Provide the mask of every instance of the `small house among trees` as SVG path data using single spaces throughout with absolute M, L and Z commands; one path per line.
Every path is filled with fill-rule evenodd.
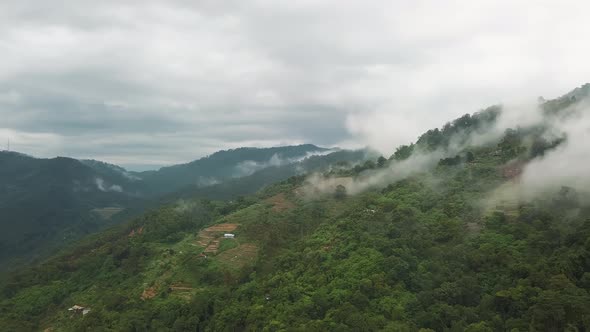
M 72 312 L 73 314 L 84 315 L 88 314 L 91 310 L 90 308 L 82 307 L 84 306 L 75 305 L 74 306 L 68 309 L 68 311 Z

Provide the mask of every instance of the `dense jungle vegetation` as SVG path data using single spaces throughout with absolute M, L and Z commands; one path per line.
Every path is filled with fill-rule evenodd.
M 547 141 L 537 128 L 513 128 L 491 143 L 466 147 L 439 160 L 432 168 L 421 170 L 397 182 L 376 186 L 357 195 L 348 194 L 346 180 L 329 191 L 315 190 L 304 174 L 267 187 L 255 195 L 224 202 L 202 199 L 184 200 L 159 208 L 107 232 L 86 239 L 76 247 L 37 266 L 13 275 L 2 283 L 0 306 L 0 330 L 93 331 L 562 331 L 587 331 L 590 327 L 590 206 L 576 190 L 564 187 L 548 196 L 522 201 L 510 194 L 512 186 L 518 186 L 518 171 L 506 170 L 509 165 L 523 164 L 560 144 L 562 139 Z M 496 117 L 499 106 L 458 119 L 439 130 L 428 131 L 415 144 L 401 147 L 389 158 L 382 157 L 360 165 L 331 169 L 322 176 L 339 179 L 362 178 L 409 160 L 415 153 L 449 148 L 452 136 L 484 130 Z M 67 310 L 75 304 L 92 309 L 85 316 Z M 235 229 L 235 239 L 225 239 L 221 229 Z M 214 252 L 206 252 L 215 240 Z

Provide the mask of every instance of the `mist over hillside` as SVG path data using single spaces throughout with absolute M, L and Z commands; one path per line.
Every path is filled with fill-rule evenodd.
M 338 151 L 280 165 L 274 156 L 258 162 L 270 165 L 249 175 L 206 187 L 192 186 L 164 198 L 165 205 L 84 240 L 43 263 L 11 275 L 1 289 L 0 326 L 10 329 L 24 324 L 26 329 L 80 330 L 102 328 L 146 330 L 254 330 L 295 328 L 301 330 L 465 330 L 470 331 L 587 329 L 590 312 L 589 272 L 590 198 L 586 184 L 590 174 L 578 164 L 585 162 L 589 84 L 561 97 L 525 106 L 496 105 L 458 118 L 438 128 L 427 131 L 410 144 L 397 147 L 388 158 L 366 151 Z M 90 310 L 84 315 L 67 312 L 74 305 Z M 248 186 L 261 190 L 251 195 L 237 197 Z
M 150 172 L 131 172 L 119 166 L 95 160 L 79 160 L 61 157 L 50 159 L 40 159 L 14 152 L 0 151 L 0 240 L 2 271 L 14 269 L 20 263 L 45 258 L 48 254 L 75 244 L 80 238 L 117 224 L 147 209 L 156 207 L 174 197 L 196 196 L 213 199 L 234 199 L 239 196 L 251 194 L 266 186 L 306 170 L 318 170 L 342 159 L 357 162 L 367 157 L 367 151 L 334 151 L 310 145 L 289 147 L 279 147 L 266 149 L 244 148 L 228 151 L 222 151 L 187 164 L 173 166 Z M 319 160 L 315 164 L 310 159 Z
M 309 144 L 305 145 L 269 148 L 241 148 L 217 152 L 209 156 L 184 164 L 161 168 L 156 171 L 150 171 L 134 173 L 147 184 L 151 191 L 157 194 L 168 193 L 190 185 L 201 187 L 212 185 L 231 179 L 250 175 L 259 170 L 272 166 L 279 166 L 293 163 L 314 155 L 321 155 L 331 153 L 330 149 L 322 148 Z
M 590 133 L 590 102 L 587 97 L 590 93 L 590 84 L 586 84 L 558 98 L 549 101 L 541 100 L 536 104 L 522 105 L 500 105 L 491 107 L 471 115 L 467 114 L 441 127 L 428 131 L 419 137 L 415 143 L 397 148 L 384 169 L 364 171 L 346 187 L 352 195 L 372 188 L 381 188 L 416 174 L 431 170 L 441 163 L 459 164 L 465 161 L 466 153 L 495 146 L 499 140 L 501 145 L 494 153 L 503 156 L 503 161 L 509 164 L 517 163 L 520 170 L 518 190 L 529 199 L 558 190 L 565 186 L 587 194 L 590 174 L 586 168 L 588 157 L 587 140 Z M 319 188 L 324 186 L 321 179 L 315 178 L 311 183 Z M 521 144 L 522 151 L 510 150 L 514 144 Z

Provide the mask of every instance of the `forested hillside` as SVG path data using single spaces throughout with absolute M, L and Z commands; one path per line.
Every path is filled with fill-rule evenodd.
M 12 152 L 0 152 L 0 271 L 12 268 L 19 261 L 42 256 L 44 252 L 50 251 L 68 244 L 84 235 L 97 231 L 115 223 L 139 208 L 144 200 L 134 194 L 126 192 L 122 189 L 132 186 L 134 182 L 116 174 L 104 174 L 98 173 L 76 160 L 68 158 L 39 159 Z
M 161 194 L 170 193 L 189 186 L 196 187 L 204 187 L 224 182 L 233 179 L 248 176 L 267 167 L 276 167 L 293 163 L 304 159 L 309 156 L 327 154 L 332 151 L 325 148 L 321 148 L 311 144 L 304 145 L 264 148 L 241 148 L 216 152 L 209 156 L 187 163 L 162 168 L 156 171 L 132 173 L 143 180 L 153 194 Z
M 132 172 L 118 166 L 94 160 L 79 160 L 61 157 L 49 159 L 36 158 L 14 152 L 0 151 L 0 273 L 13 269 L 19 265 L 46 257 L 50 253 L 72 245 L 82 237 L 104 229 L 139 214 L 146 209 L 175 199 L 195 196 L 213 199 L 234 199 L 239 196 L 251 194 L 268 185 L 305 171 L 324 169 L 340 160 L 358 163 L 366 158 L 368 151 L 333 151 L 310 145 L 301 145 L 260 149 L 246 148 L 218 152 L 210 156 L 185 165 L 180 165 L 149 173 Z M 153 190 L 160 182 L 168 184 L 161 190 Z M 198 183 L 197 179 L 211 179 L 211 183 Z M 174 192 L 163 195 L 167 191 Z
M 299 175 L 311 172 L 324 172 L 334 169 L 340 169 L 349 168 L 352 166 L 361 167 L 367 160 L 374 159 L 377 153 L 366 149 L 360 150 L 343 150 L 332 152 L 328 154 L 311 156 L 300 161 L 286 164 L 269 166 L 250 175 L 225 181 L 221 183 L 204 187 L 200 187 L 192 185 L 183 188 L 173 193 L 163 197 L 163 202 L 172 202 L 177 199 L 198 198 L 205 198 L 215 200 L 230 200 L 242 196 L 252 194 L 268 185 L 285 180 L 292 176 Z
M 552 124 L 574 112 L 584 112 L 582 97 L 570 100 L 542 121 L 525 127 L 503 128 L 498 125 L 504 108 L 498 106 L 465 116 L 421 136 L 414 144 L 397 148 L 390 158 L 380 157 L 363 164 L 329 168 L 320 173 L 298 175 L 268 187 L 254 195 L 227 202 L 203 199 L 179 200 L 84 241 L 79 246 L 36 267 L 19 272 L 4 282 L 0 307 L 0 327 L 4 330 L 95 331 L 371 331 L 584 331 L 590 328 L 590 202 L 586 191 L 567 186 L 552 186 L 542 193 L 527 191 L 530 178 L 528 167 L 575 141 L 564 133 L 547 134 Z M 85 313 L 67 310 L 75 305 L 88 309 Z M 551 101 L 538 106 L 541 112 Z

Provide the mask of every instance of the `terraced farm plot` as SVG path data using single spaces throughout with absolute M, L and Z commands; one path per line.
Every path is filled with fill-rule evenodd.
M 203 252 L 211 254 L 216 254 L 219 249 L 220 243 L 220 238 L 226 233 L 234 231 L 240 225 L 233 223 L 223 223 L 206 228 L 200 231 L 197 238 L 197 245 L 205 248 Z
M 209 232 L 230 232 L 235 230 L 239 225 L 240 224 L 232 223 L 221 223 L 223 224 L 219 224 L 211 226 L 205 229 L 204 230 L 204 231 Z
M 220 240 L 218 239 L 214 239 L 216 240 L 211 241 L 209 245 L 205 248 L 204 252 L 207 253 L 211 253 L 215 254 L 219 250 Z
M 180 283 L 176 283 L 178 284 L 174 284 L 170 285 L 169 289 L 174 297 L 175 296 L 176 296 L 188 301 L 189 300 L 193 297 L 194 293 L 194 288 L 189 285 Z

